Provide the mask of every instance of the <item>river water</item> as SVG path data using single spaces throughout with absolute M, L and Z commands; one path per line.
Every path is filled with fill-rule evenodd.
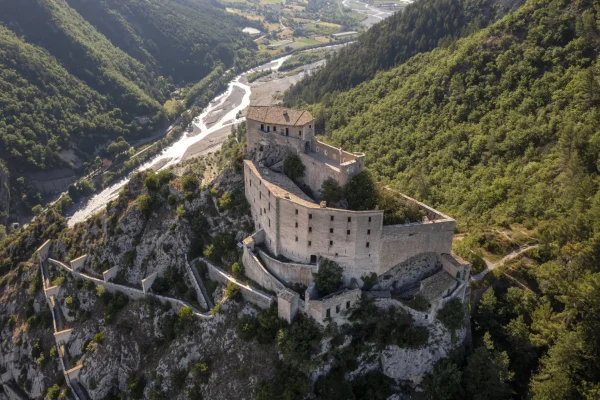
M 251 87 L 241 82 L 242 78 L 255 71 L 269 68 L 273 70 L 278 70 L 286 59 L 291 56 L 288 55 L 247 71 L 237 76 L 230 82 L 226 91 L 218 96 L 203 110 L 202 114 L 193 121 L 196 129 L 192 132 L 185 132 L 181 138 L 148 161 L 137 168 L 125 178 L 96 194 L 81 204 L 72 216 L 68 218 L 69 228 L 99 212 L 105 207 L 108 202 L 118 197 L 119 192 L 127 183 L 133 174 L 152 168 L 156 170 L 167 168 L 180 162 L 187 149 L 192 145 L 204 139 L 209 135 L 233 124 L 240 122 L 244 119 L 236 119 L 236 115 L 250 105 Z M 206 126 L 205 119 L 225 104 L 234 91 L 243 93 L 242 99 L 233 103 L 233 108 L 224 114 L 218 116 L 216 120 L 212 119 L 209 127 Z

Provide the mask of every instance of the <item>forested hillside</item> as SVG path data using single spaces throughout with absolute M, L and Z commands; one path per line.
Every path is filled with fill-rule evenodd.
M 78 0 L 67 0 L 68 3 L 118 47 L 141 62 L 152 66 L 157 75 L 173 78 L 175 82 L 198 80 L 207 75 L 219 61 L 228 66 L 236 60 L 242 60 L 249 57 L 257 45 L 246 35 L 240 35 L 239 28 L 252 23 L 244 18 L 217 8 L 218 3 L 205 0 L 173 0 L 146 2 L 135 0 L 108 0 L 100 1 Z
M 416 56 L 345 93 L 337 93 L 310 107 L 330 142 L 349 151 L 365 151 L 371 172 L 387 183 L 456 217 L 469 240 L 492 249 L 496 230 L 526 226 L 540 246 L 526 257 L 509 265 L 510 279 L 500 273 L 474 311 L 473 322 L 476 350 L 469 362 L 482 364 L 463 373 L 463 358 L 457 357 L 440 364 L 427 387 L 428 398 L 474 398 L 481 399 L 526 398 L 528 394 L 534 399 L 597 399 L 600 393 L 600 226 L 599 154 L 600 150 L 600 103 L 598 74 L 600 42 L 598 1 L 530 0 L 498 22 L 455 43 Z M 471 390 L 483 382 L 491 388 L 484 398 Z M 326 72 L 347 68 L 334 58 Z M 384 51 L 373 58 L 393 57 L 397 50 Z M 463 382 L 448 394 L 446 382 Z M 488 230 L 488 237 L 477 233 L 480 229 Z M 299 101 L 292 90 L 289 101 Z
M 68 165 L 59 155 L 60 151 L 72 149 L 82 162 L 91 160 L 113 140 L 121 136 L 131 142 L 167 126 L 167 116 L 174 118 L 173 112 L 162 108 L 175 88 L 195 83 L 205 77 L 212 71 L 250 62 L 255 52 L 255 44 L 240 29 L 245 25 L 240 17 L 229 14 L 208 0 L 138 0 L 116 1 L 49 0 L 0 1 L 0 130 L 0 156 L 10 171 L 13 182 L 28 174 Z M 20 181 L 19 191 L 24 191 L 28 183 Z M 13 198 L 22 198 L 20 192 Z
M 346 91 L 365 81 L 373 78 L 377 72 L 394 67 L 416 54 L 429 51 L 438 46 L 444 47 L 457 38 L 466 36 L 477 31 L 512 9 L 516 9 L 524 0 L 418 0 L 409 5 L 401 12 L 397 13 L 376 25 L 359 37 L 357 42 L 337 52 L 332 61 L 321 70 L 304 79 L 289 91 L 286 97 L 287 104 L 298 104 L 302 101 L 309 103 L 320 101 L 325 94 L 330 94 L 336 91 Z

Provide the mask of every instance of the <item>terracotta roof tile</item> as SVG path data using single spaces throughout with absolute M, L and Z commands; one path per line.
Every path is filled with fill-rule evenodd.
M 248 108 L 246 117 L 251 120 L 262 122 L 269 124 L 274 124 L 296 126 L 303 126 L 309 123 L 314 119 L 310 113 L 306 111 L 292 109 L 274 106 L 273 107 L 263 106 L 253 106 Z

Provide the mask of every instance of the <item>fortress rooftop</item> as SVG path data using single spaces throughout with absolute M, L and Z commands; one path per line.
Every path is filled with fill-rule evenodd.
M 246 118 L 248 119 L 266 123 L 267 124 L 298 126 L 303 126 L 314 120 L 310 113 L 306 111 L 292 109 L 274 106 L 252 106 L 248 108 Z

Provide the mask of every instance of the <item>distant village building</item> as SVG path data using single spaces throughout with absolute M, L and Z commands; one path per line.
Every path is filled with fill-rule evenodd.
M 355 31 L 351 31 L 347 32 L 343 32 L 334 34 L 331 35 L 334 40 L 348 40 L 353 39 L 358 37 L 359 33 Z
M 464 295 L 470 268 L 469 264 L 451 255 L 455 220 L 398 192 L 399 197 L 418 206 L 425 216 L 421 222 L 385 226 L 382 209 L 359 211 L 327 207 L 326 202 L 319 202 L 319 193 L 324 181 L 332 178 L 342 187 L 365 168 L 365 154 L 351 153 L 319 141 L 315 137 L 314 120 L 309 112 L 278 107 L 249 107 L 247 114 L 247 153 L 248 160 L 244 161 L 245 196 L 250 204 L 256 232 L 243 241 L 243 261 L 247 276 L 263 287 L 278 293 L 284 290 L 285 294 L 278 295 L 278 309 L 282 317 L 289 319 L 298 312 L 303 312 L 322 323 L 331 319 L 342 318 L 362 297 L 363 277 L 374 274 L 381 278 L 375 290 L 400 294 L 408 291 L 421 294 L 430 303 L 430 311 L 424 314 L 424 319 L 432 318 L 449 297 Z M 324 259 L 332 260 L 343 268 L 344 288 L 339 292 L 319 298 L 312 279 Z M 297 155 L 305 167 L 305 175 L 300 181 L 313 193 L 310 197 L 282 172 L 284 159 L 291 154 Z M 298 285 L 308 287 L 303 302 L 292 289 Z
M 261 31 L 255 28 L 250 27 L 246 27 L 241 31 L 253 37 L 259 36 L 261 33 Z

